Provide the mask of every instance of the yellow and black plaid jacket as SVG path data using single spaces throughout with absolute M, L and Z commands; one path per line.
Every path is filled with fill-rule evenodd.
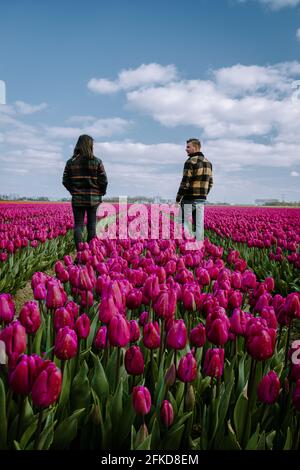
M 176 202 L 180 202 L 183 197 L 187 199 L 201 199 L 205 200 L 209 192 L 213 185 L 212 165 L 204 156 L 202 152 L 197 152 L 190 155 L 184 164 L 183 177 L 176 198 Z
M 77 156 L 69 159 L 66 163 L 63 175 L 63 184 L 72 196 L 72 204 L 76 206 L 91 206 L 98 205 L 102 200 L 102 196 L 105 195 L 107 187 L 107 176 L 102 161 L 94 156 L 90 158 L 83 156 Z

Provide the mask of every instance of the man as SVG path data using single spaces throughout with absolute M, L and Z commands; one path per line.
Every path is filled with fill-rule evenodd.
M 189 138 L 186 143 L 186 150 L 188 157 L 184 165 L 183 176 L 176 198 L 176 202 L 181 205 L 183 213 L 184 226 L 190 229 L 189 218 L 192 216 L 193 231 L 196 232 L 196 240 L 204 240 L 204 205 L 207 196 L 213 185 L 212 168 L 212 164 L 206 159 L 201 151 L 201 144 L 199 140 L 195 138 Z
M 72 196 L 72 206 L 74 218 L 74 238 L 77 251 L 82 240 L 82 234 L 84 223 L 85 211 L 87 214 L 87 219 L 88 243 L 96 234 L 96 215 L 97 209 L 107 188 L 107 176 L 102 161 L 94 156 L 93 151 L 93 138 L 87 135 L 81 135 L 78 140 L 73 152 L 73 156 L 67 162 L 64 170 L 63 179 L 63 184 Z

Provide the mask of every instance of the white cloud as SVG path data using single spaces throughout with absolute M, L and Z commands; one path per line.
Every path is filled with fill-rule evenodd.
M 156 63 L 152 63 L 148 64 L 143 64 L 135 69 L 125 69 L 120 72 L 117 80 L 109 80 L 102 78 L 98 79 L 93 77 L 88 83 L 88 88 L 95 93 L 106 94 L 114 93 L 122 89 L 126 90 L 139 87 L 156 84 L 164 84 L 176 79 L 178 75 L 176 67 L 172 65 L 163 66 Z
M 299 172 L 295 171 L 292 171 L 290 174 L 290 176 L 295 177 L 299 176 L 300 175 Z
M 300 0 L 251 0 L 253 1 L 257 1 L 262 4 L 267 6 L 274 10 L 279 10 L 286 7 L 295 7 L 299 5 L 300 4 Z M 239 0 L 240 3 L 244 3 L 250 0 Z
M 68 139 L 71 138 L 78 138 L 82 134 L 87 134 L 92 136 L 93 138 L 106 137 L 125 132 L 130 126 L 130 122 L 125 120 L 121 118 L 107 118 L 105 119 L 97 119 L 90 123 L 90 118 L 89 120 L 90 124 L 80 127 L 66 127 L 50 126 L 45 129 L 49 137 L 54 138 Z
M 296 37 L 300 42 L 300 28 L 298 28 L 296 32 Z
M 174 81 L 163 86 L 145 87 L 127 92 L 127 99 L 131 108 L 146 113 L 164 126 L 173 127 L 181 125 L 190 125 L 200 129 L 204 136 L 208 138 L 231 138 L 272 136 L 272 138 L 281 140 L 285 135 L 289 134 L 293 141 L 299 140 L 298 124 L 300 120 L 300 111 L 299 100 L 293 98 L 295 91 L 292 87 L 294 80 L 300 73 L 300 62 L 290 62 L 263 67 L 238 65 L 213 71 L 211 80 L 190 80 Z
M 40 111 L 47 108 L 48 105 L 46 103 L 42 103 L 38 105 L 32 105 L 22 101 L 16 101 L 15 104 L 16 111 L 20 114 L 32 114 Z
M 118 83 L 106 79 L 102 79 L 92 78 L 88 83 L 88 87 L 92 92 L 102 94 L 109 94 L 114 93 L 120 90 L 120 86 Z

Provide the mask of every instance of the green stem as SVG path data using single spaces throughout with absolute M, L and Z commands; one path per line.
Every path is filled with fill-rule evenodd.
M 19 408 L 19 412 L 17 428 L 17 440 L 19 441 L 21 437 L 22 423 L 25 410 L 25 396 L 23 395 L 21 396 L 20 397 Z
M 116 368 L 115 385 L 115 389 L 116 391 L 120 378 L 120 365 L 121 353 L 121 349 L 119 346 L 117 349 L 117 359 Z
M 285 357 L 284 370 L 286 369 L 288 360 L 289 345 L 290 341 L 291 326 L 292 322 L 290 320 L 288 327 L 287 337 L 286 342 Z
M 160 347 L 159 352 L 158 368 L 159 367 L 162 359 L 163 354 L 164 338 L 164 331 L 165 321 L 166 320 L 162 319 L 161 326 Z
M 42 424 L 43 416 L 43 410 L 41 410 L 39 411 L 38 422 L 36 434 L 34 446 L 34 450 L 38 450 L 39 446 L 40 437 L 41 433 Z

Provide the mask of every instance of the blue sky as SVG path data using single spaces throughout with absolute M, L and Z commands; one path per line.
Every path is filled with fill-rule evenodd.
M 70 157 L 77 138 L 82 133 L 89 133 L 96 139 L 95 154 L 102 158 L 109 177 L 108 195 L 150 195 L 175 198 L 185 159 L 185 139 L 194 136 L 201 138 L 203 152 L 213 164 L 215 184 L 210 196 L 212 202 L 220 201 L 250 203 L 256 198 L 281 198 L 284 193 L 286 200 L 300 200 L 299 180 L 300 176 L 300 95 L 297 88 L 300 77 L 300 0 L 166 0 L 56 1 L 13 0 L 0 3 L 0 79 L 5 81 L 7 94 L 6 105 L 0 104 L 0 194 L 16 193 L 27 196 L 63 197 L 69 195 L 61 185 L 61 177 L 66 160 Z

